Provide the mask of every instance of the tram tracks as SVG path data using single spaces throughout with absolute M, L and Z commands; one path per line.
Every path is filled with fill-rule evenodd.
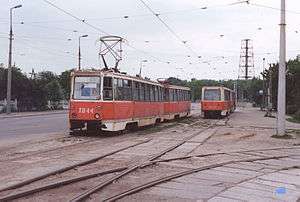
M 278 155 L 276 156 L 271 156 L 254 158 L 250 158 L 238 160 L 231 160 L 223 162 L 188 170 L 171 175 L 149 182 L 113 196 L 105 199 L 105 201 L 113 201 L 135 193 L 164 182 L 183 176 L 197 172 L 210 169 L 228 165 L 241 162 L 247 162 L 260 161 L 264 160 L 286 158 L 291 156 L 289 155 Z M 127 170 L 127 174 L 129 173 L 127 169 L 130 169 L 130 167 L 124 166 L 97 172 L 94 173 L 56 182 L 48 184 L 35 188 L 11 194 L 4 197 L 0 198 L 0 201 L 7 201 L 27 196 L 36 193 L 58 187 L 81 181 L 88 179 L 105 175 L 113 173 L 118 173 Z M 206 157 L 219 155 L 233 153 L 238 153 L 256 151 L 266 151 L 282 149 L 289 149 L 300 148 L 300 147 L 273 147 L 275 148 L 270 148 L 254 150 L 244 150 L 228 152 L 219 152 L 189 156 L 185 156 L 176 158 L 163 159 L 146 162 L 137 167 L 142 169 L 147 167 L 153 165 L 164 162 L 168 162 L 172 161 L 181 160 L 194 157 Z M 78 198 L 71 201 L 80 201 L 85 198 Z M 93 194 L 90 191 L 88 195 Z M 94 188 L 92 192 L 96 191 Z
M 132 172 L 148 164 L 151 165 L 153 161 L 159 158 L 169 152 L 177 148 L 190 140 L 195 137 L 199 135 L 205 131 L 216 125 L 217 122 L 211 125 L 206 128 L 196 132 L 191 135 L 186 137 L 182 140 L 174 145 L 169 147 L 162 151 L 149 157 L 145 160 L 141 162 L 135 164 L 129 167 L 125 170 L 113 177 L 93 187 L 71 199 L 70 202 L 76 202 L 84 200 L 92 194 L 102 189 L 108 185 Z M 205 142 L 207 139 L 206 137 Z
M 172 151 L 184 144 L 198 135 L 199 135 L 211 128 L 218 125 L 218 121 L 212 124 L 208 127 L 200 130 L 196 132 L 191 135 L 184 138 L 177 143 L 167 148 L 156 154 L 151 155 L 147 158 L 141 162 L 136 162 L 127 166 L 120 167 L 116 167 L 112 169 L 108 169 L 95 172 L 90 174 L 77 176 L 76 177 L 47 184 L 27 190 L 14 193 L 10 194 L 0 198 L 0 201 L 5 201 L 20 198 L 31 195 L 38 192 L 44 191 L 66 185 L 101 176 L 107 175 L 108 174 L 117 173 L 116 176 L 110 178 L 75 197 L 70 201 L 80 201 L 85 199 L 92 194 L 101 191 L 105 187 L 111 184 L 117 180 L 133 172 L 138 169 L 142 169 L 147 167 L 151 165 L 157 164 L 162 162 L 166 162 L 186 159 L 196 157 L 204 157 L 215 156 L 225 154 L 240 153 L 245 152 L 258 151 L 271 150 L 300 148 L 298 147 L 280 147 L 268 148 L 257 150 L 239 150 L 227 152 L 218 152 L 203 154 L 188 155 L 180 156 L 175 158 L 163 159 L 158 159 L 167 153 Z M 256 159 L 262 160 L 267 159 L 276 159 L 288 157 L 288 155 L 280 155 L 276 156 L 270 156 L 255 158 L 250 158 L 244 159 L 244 161 Z M 198 167 L 199 171 L 192 169 L 188 172 L 198 172 L 202 170 L 212 169 L 206 166 Z M 186 173 L 184 172 L 179 172 L 172 175 L 165 177 L 172 177 Z M 144 185 L 142 187 L 154 186 L 157 182 L 152 182 L 152 180 L 150 184 Z M 116 199 L 112 198 L 118 195 L 116 195 L 105 198 L 109 201 Z M 216 164 L 212 164 L 212 167 L 217 166 L 223 166 L 218 163 Z M 189 124 L 188 128 L 192 125 L 197 125 L 196 121 L 195 123 Z M 136 191 L 140 191 L 138 187 L 133 189 Z M 229 164 L 236 160 L 234 160 L 226 162 Z M 209 140 L 207 138 L 203 141 Z M 202 145 L 204 142 L 199 143 Z M 184 174 L 186 175 L 190 174 L 188 173 Z M 161 178 L 167 180 L 167 178 Z M 24 186 L 25 184 L 21 185 Z
M 129 148 L 133 147 L 146 143 L 150 141 L 150 139 L 142 141 L 141 141 L 119 149 L 113 151 L 87 160 L 83 161 L 55 170 L 36 177 L 28 179 L 24 181 L 11 185 L 1 189 L 0 192 L 8 190 L 15 189 L 39 180 L 43 179 L 52 175 L 59 174 L 77 167 L 87 165 L 95 162 L 108 156 L 110 156 L 117 153 L 125 150 Z M 1 197 L 0 200 L 1 202 Z
M 217 163 L 209 165 L 191 169 L 185 171 L 174 173 L 176 174 L 169 175 L 165 177 L 156 179 L 154 180 L 135 187 L 118 194 L 108 198 L 103 199 L 102 201 L 108 202 L 112 202 L 138 192 L 156 185 L 170 181 L 170 180 L 185 176 L 191 174 L 202 171 L 220 167 L 235 163 L 248 162 L 260 161 L 264 160 L 277 159 L 289 157 L 288 155 L 284 155 L 282 156 L 263 157 L 257 158 L 251 158 L 239 160 L 232 160 L 219 163 Z
M 251 158 L 239 160 L 232 160 L 220 163 L 212 164 L 207 166 L 203 166 L 196 169 L 190 169 L 190 170 L 171 175 L 161 179 L 155 180 L 134 188 L 122 193 L 106 199 L 104 200 L 111 201 L 116 200 L 128 195 L 132 194 L 155 185 L 186 175 L 190 174 L 194 172 L 197 172 L 227 165 L 235 163 L 257 161 L 261 160 L 278 159 L 283 158 L 290 157 L 290 155 L 280 155 L 278 156 L 272 156 L 255 158 Z M 97 172 L 90 174 L 77 177 L 52 183 L 46 185 L 12 194 L 2 198 L 0 198 L 0 201 L 6 201 L 15 199 L 27 196 L 36 193 L 50 189 L 55 188 L 77 182 L 96 177 L 102 176 L 108 174 L 114 173 L 121 172 L 129 168 L 130 167 L 124 166 Z M 145 163 L 138 168 L 142 169 L 152 165 L 164 162 L 168 162 L 172 161 L 181 160 L 194 157 L 204 157 L 220 155 L 224 154 L 237 153 L 249 152 L 254 151 L 258 152 L 259 151 L 268 151 L 282 149 L 289 149 L 300 148 L 300 147 L 273 147 L 275 148 L 270 148 L 254 150 L 243 150 L 228 152 L 220 152 L 187 156 L 165 159 L 151 161 Z M 26 184 L 20 184 L 20 185 L 24 186 Z M 10 187 L 13 189 L 18 187 Z
M 0 162 L 4 162 L 20 160 L 25 158 L 30 157 L 37 155 L 45 154 L 51 152 L 56 152 L 65 150 L 69 149 L 73 147 L 83 146 L 87 144 L 88 147 L 90 143 L 95 144 L 103 142 L 103 137 L 102 139 L 101 134 L 98 138 L 94 137 L 85 137 L 79 134 L 77 135 L 79 136 L 66 136 L 59 138 L 53 138 L 46 140 L 35 142 L 31 145 L 29 145 L 24 143 L 20 146 L 27 148 L 28 147 L 35 147 L 35 145 L 44 144 L 46 148 L 50 142 L 54 142 L 53 145 L 57 140 L 57 142 L 72 141 L 77 141 L 77 142 L 66 145 L 54 146 L 50 148 L 47 148 L 36 151 L 32 151 L 24 152 L 26 154 L 12 153 L 14 152 L 9 153 L 9 150 L 16 150 L 16 146 L 12 147 L 13 148 L 8 148 L 1 153 L 2 151 L 1 149 L 0 154 Z M 149 133 L 149 132 L 154 133 L 158 128 L 163 129 L 172 127 L 176 126 L 176 122 L 180 124 L 181 120 L 174 122 L 174 124 L 170 125 L 164 125 L 158 126 L 148 129 L 137 131 L 132 133 L 132 135 L 143 135 Z M 111 137 L 116 137 L 126 139 L 130 137 L 123 138 L 122 136 L 113 136 L 113 134 L 110 134 Z M 200 122 L 198 121 L 192 123 L 187 125 L 191 126 Z M 15 155 L 14 157 L 5 158 L 5 156 L 12 156 Z M 86 139 L 86 138 L 92 138 L 87 140 Z M 151 130 L 155 130 L 154 132 Z M 19 153 L 19 149 L 18 147 L 18 151 Z
M 132 167 L 128 166 L 129 167 L 121 167 L 109 170 L 101 171 L 86 175 L 84 175 L 74 178 L 60 181 L 52 183 L 25 191 L 23 191 L 8 195 L 1 198 L 0 196 L 0 201 L 12 200 L 17 198 L 26 196 L 40 191 L 45 190 L 64 185 L 88 179 L 106 174 L 118 172 L 124 170 L 123 172 L 129 173 L 136 169 L 138 169 L 141 165 L 145 163 L 144 161 L 143 163 Z M 79 163 L 53 171 L 37 177 L 32 178 L 10 186 L 4 188 L 0 190 L 1 192 L 5 191 L 19 188 L 32 183 L 46 178 L 52 175 L 58 174 L 72 169 L 80 166 L 89 164 L 105 157 L 107 157 L 119 152 L 138 145 L 149 142 L 150 140 L 145 141 L 141 142 L 116 151 L 111 152 L 107 154 L 94 158 L 84 162 Z M 198 135 L 208 129 L 206 128 L 185 138 L 178 143 L 170 147 L 155 155 L 153 155 L 146 161 L 152 161 L 173 150 L 185 143 L 190 139 Z M 202 121 L 197 121 L 190 124 L 188 124 L 188 128 Z M 186 131 L 190 129 L 186 129 Z

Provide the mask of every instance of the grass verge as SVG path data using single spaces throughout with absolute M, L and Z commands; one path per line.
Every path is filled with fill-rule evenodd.
M 289 118 L 287 118 L 287 121 L 295 123 L 300 123 L 300 117 L 297 117 L 293 116 Z

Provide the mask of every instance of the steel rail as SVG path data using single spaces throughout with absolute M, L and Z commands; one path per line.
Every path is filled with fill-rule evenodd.
M 125 150 L 132 147 L 149 142 L 152 139 L 147 139 L 149 140 L 142 141 L 113 151 L 87 160 L 70 165 L 56 170 L 52 171 L 36 177 L 11 185 L 1 189 L 0 192 L 12 189 L 18 188 L 31 183 L 45 178 L 49 176 L 64 172 L 72 169 L 79 166 L 83 166 L 88 164 L 93 163 L 101 159 L 112 155 Z
M 177 173 L 155 180 L 146 183 L 136 187 L 128 190 L 112 197 L 104 199 L 103 201 L 110 202 L 115 201 L 129 195 L 136 193 L 140 191 L 154 186 L 158 184 L 166 182 L 171 180 L 177 178 L 194 173 L 201 171 L 224 166 L 230 164 L 242 162 L 250 162 L 262 160 L 277 159 L 289 157 L 289 155 L 285 155 L 283 156 L 261 157 L 262 158 L 253 158 L 238 160 L 232 160 L 224 162 L 209 165 L 196 168 Z
M 61 186 L 62 186 L 92 178 L 101 176 L 112 173 L 124 171 L 125 170 L 129 168 L 125 165 L 124 167 L 120 167 L 108 170 L 102 171 L 77 177 L 48 184 L 42 186 L 27 190 L 15 193 L 2 197 L 0 197 L 0 201 L 5 201 L 12 200 L 27 196 L 36 193 L 50 189 L 57 188 Z M 255 150 L 240 150 L 228 152 L 219 152 L 203 154 L 190 156 L 186 156 L 173 158 L 157 160 L 148 162 L 143 165 L 142 164 L 139 168 L 143 169 L 144 168 L 151 165 L 163 162 L 167 162 L 172 161 L 185 159 L 195 157 L 203 157 L 219 155 L 232 153 L 236 153 L 252 151 L 265 151 L 272 150 L 285 149 L 289 149 L 300 148 L 296 146 L 292 147 L 279 147 L 267 148 Z
M 203 157 L 219 155 L 227 154 L 231 154 L 247 152 L 253 152 L 268 151 L 286 149 L 300 149 L 300 146 L 293 146 L 289 147 L 280 147 L 264 148 L 260 149 L 244 150 L 240 150 L 225 152 L 216 152 L 203 154 L 199 154 L 184 156 L 172 158 L 157 160 L 151 162 L 151 165 L 156 163 L 167 162 L 171 161 L 187 159 L 197 157 Z M 142 168 L 148 166 L 149 163 L 146 163 L 139 168 Z
M 19 192 L 2 197 L 2 199 L 0 196 L 0 201 L 5 200 L 11 200 L 16 199 L 27 196 L 31 194 L 37 193 L 42 191 L 54 188 L 77 182 L 96 177 L 107 174 L 118 172 L 120 172 L 126 169 L 128 169 L 128 165 L 124 167 L 114 168 L 114 169 L 103 171 L 98 172 L 69 179 L 51 183 L 43 186 L 37 187 L 32 189 Z M 200 122 L 198 121 L 188 125 L 192 126 Z M 18 188 L 19 187 L 8 187 L 8 189 Z M 0 191 L 3 191 L 8 190 L 4 188 L 5 189 L 1 190 Z M 27 184 L 22 184 L 19 186 L 23 186 Z M 155 162 L 151 163 L 153 164 L 157 163 Z M 68 146 L 72 146 L 74 145 L 70 145 Z M 86 141 L 89 142 L 91 141 Z M 147 164 L 150 165 L 152 164 Z
M 188 141 L 189 140 L 197 136 L 207 130 L 216 125 L 219 121 L 215 122 L 217 123 L 212 124 L 206 128 L 199 131 L 183 139 L 183 140 L 176 144 L 150 157 L 146 160 L 140 163 L 138 163 L 132 166 L 115 176 L 81 193 L 70 200 L 70 202 L 77 202 L 81 201 L 85 199 L 92 194 L 100 190 L 106 186 L 112 183 L 116 180 L 136 170 L 142 166 L 146 164 L 154 164 L 150 161 L 153 161 L 171 151 L 182 145 Z M 205 141 L 209 138 L 207 138 L 203 141 Z M 193 125 L 195 124 L 190 124 Z
M 85 180 L 92 178 L 97 177 L 104 175 L 122 171 L 128 168 L 126 167 L 118 167 L 120 168 L 116 168 L 108 170 L 98 172 L 69 179 L 51 183 L 38 187 L 23 191 L 15 193 L 2 197 L 0 197 L 0 201 L 8 201 L 16 199 L 30 195 L 36 193 L 46 190 L 55 188 L 73 183 Z

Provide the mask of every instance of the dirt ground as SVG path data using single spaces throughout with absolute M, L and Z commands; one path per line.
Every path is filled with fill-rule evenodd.
M 108 184 L 86 198 L 87 201 L 115 200 L 126 201 L 297 201 L 300 197 L 300 124 L 291 123 L 287 122 L 288 138 L 280 139 L 272 137 L 275 133 L 276 119 L 263 117 L 265 113 L 256 108 L 239 108 L 230 116 L 221 120 L 203 119 L 199 116 L 199 109 L 193 105 L 193 112 L 191 117 L 144 128 L 137 131 L 127 131 L 124 135 L 106 134 L 100 136 L 83 134 L 72 136 L 66 133 L 53 135 L 47 138 L 36 139 L 0 149 L 0 201 L 4 201 L 6 196 L 11 195 L 60 181 L 98 172 L 124 167 L 124 169 L 139 165 L 136 169 Z M 96 186 L 117 176 L 123 171 L 118 171 L 68 184 L 41 191 L 13 199 L 17 201 L 68 201 Z M 86 165 L 76 166 L 64 172 L 59 172 L 15 189 L 5 190 L 6 188 L 20 183 L 81 162 L 101 156 L 108 155 Z M 135 188 L 146 183 L 152 183 L 182 172 L 190 172 L 190 173 L 160 182 L 120 198 L 110 198 L 121 193 Z M 162 152 L 167 151 L 156 159 L 157 163 L 142 167 L 141 164 L 151 162 L 150 158 Z

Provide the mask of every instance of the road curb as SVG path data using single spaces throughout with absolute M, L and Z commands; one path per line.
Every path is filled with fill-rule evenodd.
M 0 114 L 0 119 L 4 119 L 17 118 L 27 117 L 36 116 L 43 116 L 55 114 L 67 114 L 68 112 L 68 110 L 64 110 L 64 111 L 53 112 L 37 113 L 20 115 L 22 114 L 18 115 L 20 114 L 12 115 L 7 115 L 1 116 Z

